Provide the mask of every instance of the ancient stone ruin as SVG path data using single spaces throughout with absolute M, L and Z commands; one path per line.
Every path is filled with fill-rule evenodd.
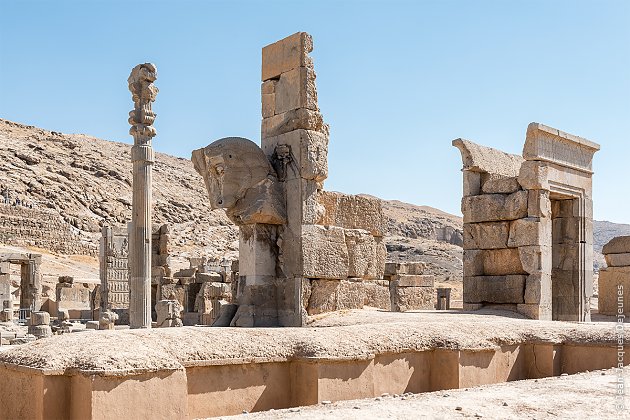
M 10 268 L 10 264 L 20 265 L 21 269 L 20 295 L 19 307 L 23 310 L 39 311 L 42 307 L 43 303 L 40 265 L 41 263 L 41 255 L 28 253 L 2 253 L 0 256 L 0 310 L 8 309 L 13 310 L 13 296 L 11 292 Z
M 386 253 L 383 241 L 383 219 L 379 200 L 324 191 L 323 184 L 328 175 L 327 155 L 329 129 L 319 111 L 313 63 L 309 55 L 313 47 L 311 36 L 302 31 L 264 48 L 262 55 L 262 147 L 245 138 L 224 138 L 193 152 L 192 159 L 196 169 L 205 180 L 212 208 L 223 208 L 240 230 L 238 303 L 239 307 L 232 324 L 238 326 L 302 326 L 308 313 L 318 313 L 322 307 L 329 309 L 363 307 L 365 298 L 354 291 L 364 281 L 382 279 Z
M 93 284 L 91 288 L 88 283 L 75 282 L 73 277 L 67 276 L 61 276 L 56 286 L 56 305 L 57 311 L 50 311 L 56 313 L 63 311 L 67 313 L 70 319 L 93 320 L 92 305 L 92 291 L 95 289 Z
M 101 299 L 102 311 L 109 310 L 117 313 L 121 323 L 128 324 L 129 320 L 129 273 L 128 266 L 129 244 L 127 229 L 118 227 L 114 227 L 105 225 L 102 230 L 102 235 L 100 245 L 100 263 Z
M 592 159 L 599 146 L 583 138 L 537 123 L 531 123 L 528 128 L 522 157 L 481 146 L 464 139 L 455 139 L 452 144 L 461 151 L 463 163 L 464 269 L 463 297 L 464 309 L 474 309 L 489 306 L 516 311 L 535 319 L 578 321 L 590 321 L 590 302 L 593 286 Z
M 150 140 L 157 134 L 153 124 L 156 116 L 152 109 L 152 103 L 155 99 L 159 89 L 153 84 L 157 77 L 157 71 L 155 65 L 148 63 L 135 66 L 128 79 L 129 89 L 131 93 L 135 108 L 129 113 L 130 133 L 134 139 L 134 145 L 131 151 L 131 160 L 133 164 L 133 170 L 132 219 L 128 228 L 130 249 L 129 256 L 130 262 L 129 266 L 130 272 L 129 280 L 130 300 L 129 320 L 131 328 L 150 328 L 152 308 L 151 302 L 152 204 L 152 166 L 154 162 L 154 153 Z
M 605 257 L 607 267 L 600 269 L 598 283 L 598 310 L 600 314 L 617 316 L 620 315 L 630 316 L 630 236 L 621 236 L 612 239 L 604 246 L 602 252 Z

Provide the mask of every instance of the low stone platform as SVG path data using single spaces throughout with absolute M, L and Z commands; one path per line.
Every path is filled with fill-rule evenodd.
M 580 324 L 536 321 L 503 317 L 504 313 L 489 312 L 478 314 L 431 312 L 393 314 L 379 311 L 348 311 L 315 319 L 308 328 L 259 328 L 255 329 L 187 327 L 146 330 L 115 330 L 63 335 L 45 339 L 0 353 L 0 395 L 6 396 L 0 402 L 0 413 L 29 418 L 195 418 L 316 404 L 325 400 L 335 401 L 409 392 L 415 393 L 550 376 L 617 366 L 617 336 L 611 323 Z M 355 325 L 342 325 L 346 320 Z

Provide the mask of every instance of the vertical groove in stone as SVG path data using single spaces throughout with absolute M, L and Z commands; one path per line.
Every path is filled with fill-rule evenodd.
M 152 112 L 151 103 L 155 100 L 158 90 L 153 83 L 158 75 L 154 64 L 146 63 L 134 67 L 128 81 L 135 107 L 130 113 L 129 122 L 132 126 L 129 133 L 134 137 L 134 145 L 131 150 L 131 159 L 133 164 L 132 207 L 132 220 L 129 226 L 129 249 L 130 291 L 129 316 L 131 328 L 151 328 L 151 274 L 152 200 L 152 167 L 154 159 L 150 140 L 157 134 L 152 125 L 156 115 Z

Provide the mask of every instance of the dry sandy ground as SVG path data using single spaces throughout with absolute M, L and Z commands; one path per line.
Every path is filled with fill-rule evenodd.
M 368 419 L 448 419 L 471 418 L 506 419 L 518 418 L 529 419 L 630 419 L 630 410 L 617 410 L 616 386 L 619 372 L 614 369 L 572 375 L 532 380 L 525 380 L 465 389 L 451 390 L 401 396 L 386 396 L 369 399 L 344 401 L 313 406 L 263 412 L 227 417 L 231 419 Z M 630 366 L 622 370 L 625 383 L 630 385 Z

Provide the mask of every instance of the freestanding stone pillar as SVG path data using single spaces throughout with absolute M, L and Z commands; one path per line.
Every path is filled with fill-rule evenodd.
M 154 157 L 151 140 L 156 134 L 156 130 L 152 125 L 155 119 L 151 104 L 155 99 L 159 89 L 153 84 L 157 77 L 157 71 L 155 65 L 148 63 L 135 66 L 128 79 L 129 88 L 135 107 L 129 114 L 130 133 L 134 138 L 134 145 L 131 151 L 131 158 L 133 165 L 133 174 L 132 219 L 129 228 L 130 305 L 130 328 L 151 328 L 151 246 L 152 224 L 151 220 L 152 182 L 152 168 Z

